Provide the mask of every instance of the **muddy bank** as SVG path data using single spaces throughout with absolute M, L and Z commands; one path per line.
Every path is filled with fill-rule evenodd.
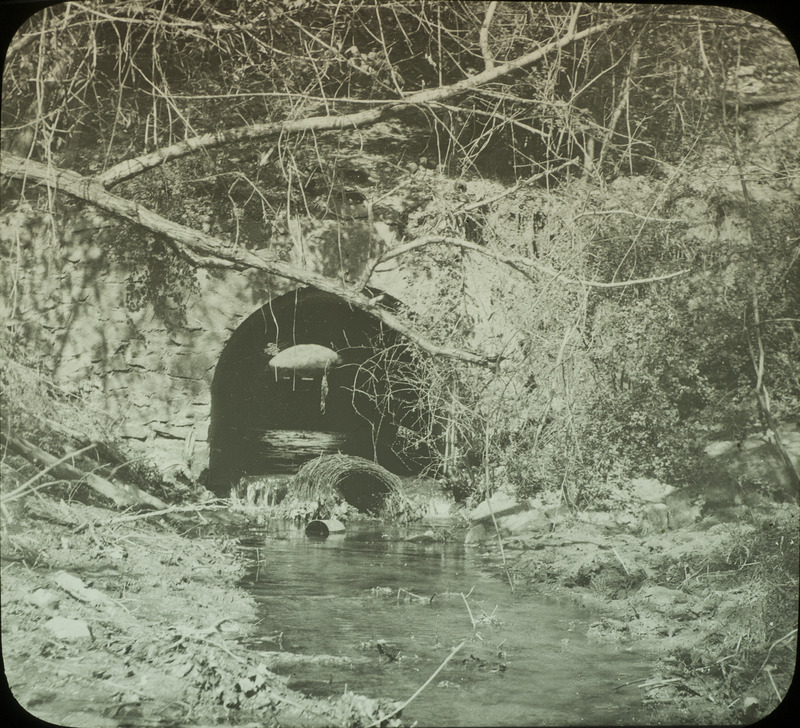
M 272 642 L 257 623 L 254 599 L 239 587 L 244 570 L 237 544 L 228 534 L 244 531 L 247 522 L 240 511 L 186 506 L 161 515 L 117 511 L 35 495 L 6 508 L 2 521 L 2 638 L 6 673 L 15 698 L 36 716 L 62 725 L 87 726 L 207 725 L 368 726 L 397 707 L 391 701 L 369 699 L 346 690 L 334 698 L 311 698 L 287 687 L 287 679 L 277 674 L 293 659 L 298 673 L 333 656 L 286 653 L 277 631 Z M 797 644 L 798 526 L 796 505 L 778 504 L 707 510 L 679 526 L 649 518 L 640 522 L 623 513 L 569 513 L 557 508 L 524 508 L 512 503 L 468 525 L 463 513 L 439 493 L 409 493 L 414 514 L 427 512 L 429 524 L 419 537 L 431 542 L 466 538 L 466 548 L 490 555 L 498 565 L 497 578 L 523 597 L 555 596 L 584 606 L 599 617 L 588 625 L 588 638 L 611 648 L 642 647 L 660 656 L 647 679 L 635 681 L 654 724 L 747 723 L 766 715 L 782 700 L 793 678 Z M 257 633 L 261 648 L 240 644 Z
M 373 700 L 348 692 L 335 699 L 312 699 L 286 687 L 285 679 L 269 670 L 275 653 L 246 649 L 238 641 L 254 628 L 254 603 L 249 595 L 235 586 L 243 571 L 232 541 L 225 537 L 235 516 L 212 510 L 156 515 L 115 513 L 99 507 L 33 497 L 4 514 L 2 540 L 2 634 L 5 671 L 13 696 L 33 716 L 62 725 L 80 726 L 253 724 L 291 726 L 365 726 L 396 708 L 392 702 Z
M 558 595 L 604 615 L 589 626 L 590 639 L 611 644 L 637 644 L 661 656 L 648 680 L 639 682 L 645 704 L 650 706 L 654 724 L 745 724 L 768 715 L 781 704 L 794 678 L 797 650 L 798 600 L 798 515 L 794 503 L 709 512 L 693 523 L 675 529 L 646 527 L 624 514 L 589 514 L 555 517 L 545 509 L 513 512 L 496 518 L 503 543 L 502 555 L 494 527 L 473 527 L 468 536 L 469 547 L 493 553 L 517 592 L 523 594 Z M 526 526 L 514 534 L 514 524 Z

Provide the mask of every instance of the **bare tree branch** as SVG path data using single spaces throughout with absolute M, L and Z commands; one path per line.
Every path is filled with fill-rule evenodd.
M 488 36 L 491 23 L 497 7 L 497 2 L 493 1 L 488 4 L 483 22 L 479 34 L 479 41 L 485 65 L 485 69 L 488 71 L 492 70 L 495 66 L 494 58 L 489 47 Z
M 387 261 L 405 254 L 414 250 L 434 244 L 444 244 L 468 250 L 494 259 L 524 273 L 520 266 L 531 268 L 560 281 L 568 284 L 588 287 L 605 288 L 616 288 L 668 280 L 687 273 L 688 269 L 678 271 L 658 276 L 640 279 L 633 279 L 617 282 L 604 282 L 570 277 L 537 260 L 522 256 L 515 256 L 502 254 L 488 247 L 479 245 L 459 238 L 437 235 L 431 235 L 419 238 L 386 251 L 375 260 L 369 269 L 370 275 L 378 266 Z
M 202 135 L 164 147 L 147 154 L 121 162 L 97 177 L 97 181 L 107 188 L 170 160 L 186 156 L 202 148 L 212 148 L 236 142 L 270 137 L 290 133 L 309 131 L 324 131 L 359 127 L 376 122 L 383 116 L 404 106 L 423 105 L 449 98 L 479 86 L 485 85 L 539 60 L 552 52 L 584 38 L 606 31 L 611 27 L 627 21 L 627 15 L 576 32 L 572 23 L 569 31 L 560 38 L 518 58 L 464 79 L 451 85 L 420 91 L 388 104 L 347 115 L 310 117 L 302 120 L 255 124 Z
M 608 148 L 614 135 L 616 127 L 623 112 L 629 104 L 630 100 L 630 91 L 633 84 L 633 78 L 637 70 L 640 55 L 639 48 L 639 40 L 637 39 L 633 44 L 630 50 L 630 57 L 628 71 L 626 75 L 622 91 L 617 104 L 609 120 L 607 128 L 602 138 L 598 160 L 596 164 L 598 168 L 602 168 L 605 157 L 607 156 Z M 629 139 L 629 145 L 632 140 Z
M 0 160 L 0 172 L 7 177 L 21 179 L 32 179 L 76 197 L 166 237 L 178 251 L 201 265 L 222 266 L 241 270 L 255 269 L 313 287 L 331 294 L 355 307 L 368 313 L 430 355 L 446 357 L 481 366 L 495 365 L 496 359 L 471 352 L 438 345 L 428 339 L 397 315 L 378 306 L 378 302 L 356 289 L 346 288 L 338 281 L 276 259 L 271 259 L 246 249 L 227 247 L 223 240 L 168 220 L 138 203 L 120 197 L 109 192 L 100 184 L 75 172 L 56 168 L 7 153 Z

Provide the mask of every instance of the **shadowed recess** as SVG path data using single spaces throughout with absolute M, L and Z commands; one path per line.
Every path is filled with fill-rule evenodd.
M 363 381 L 384 389 L 398 377 L 385 376 L 371 368 L 377 352 L 384 347 L 394 347 L 407 364 L 408 357 L 396 333 L 384 329 L 377 319 L 320 290 L 308 287 L 277 296 L 250 315 L 233 333 L 220 356 L 213 379 L 210 436 L 210 488 L 223 495 L 241 476 L 296 472 L 302 464 L 321 455 L 346 454 L 379 463 L 395 473 L 418 469 L 399 458 L 393 449 L 398 424 L 409 418 L 410 406 L 403 404 L 402 395 L 383 398 L 394 403 L 394 412 L 382 411 L 373 397 L 365 395 Z M 387 296 L 390 305 L 397 303 Z
M 401 484 L 398 477 L 375 462 L 363 458 L 338 454 L 331 456 L 322 456 L 304 464 L 289 483 L 290 496 L 298 502 L 318 502 L 321 507 L 322 517 L 329 517 L 331 508 L 342 499 L 361 512 L 377 514 L 388 496 L 402 493 Z

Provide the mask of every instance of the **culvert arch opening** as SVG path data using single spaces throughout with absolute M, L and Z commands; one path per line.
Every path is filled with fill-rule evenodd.
M 418 471 L 427 458 L 424 452 L 409 456 L 396 446 L 398 426 L 414 427 L 421 417 L 406 393 L 413 389 L 398 381 L 411 359 L 409 349 L 395 332 L 385 329 L 377 319 L 330 294 L 308 286 L 274 298 L 251 314 L 233 333 L 221 353 L 212 382 L 209 479 L 212 490 L 223 495 L 244 475 L 293 474 L 304 463 L 323 455 L 341 454 L 365 458 L 397 473 Z M 370 370 L 382 349 L 394 352 L 381 366 L 397 366 L 397 371 L 378 374 Z M 397 386 L 398 396 L 374 391 L 376 381 L 379 388 Z M 396 305 L 396 301 L 385 295 L 384 301 Z M 390 412 L 381 401 L 392 402 Z M 381 292 L 368 290 L 371 296 Z
M 397 476 L 376 463 L 356 456 L 339 455 L 322 456 L 303 465 L 289 483 L 287 497 L 300 502 L 315 502 L 320 504 L 323 510 L 329 509 L 336 503 L 342 500 L 363 513 L 378 514 L 390 496 L 402 494 L 401 482 Z M 328 517 L 331 513 L 324 513 L 322 517 Z

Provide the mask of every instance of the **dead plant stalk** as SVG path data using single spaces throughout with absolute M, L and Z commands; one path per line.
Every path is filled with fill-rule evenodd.
M 37 480 L 65 462 L 95 447 L 95 443 L 68 453 L 42 470 L 5 496 L 3 500 L 7 502 L 14 500 L 26 494 L 26 490 Z M 50 481 L 47 483 L 30 489 L 30 493 L 49 485 L 63 481 Z
M 401 712 L 404 709 L 424 690 L 447 664 L 463 647 L 467 641 L 462 641 L 459 645 L 455 647 L 440 665 L 412 696 L 393 711 L 386 716 L 382 716 L 368 726 L 368 728 L 375 728 L 380 725 L 385 721 Z

